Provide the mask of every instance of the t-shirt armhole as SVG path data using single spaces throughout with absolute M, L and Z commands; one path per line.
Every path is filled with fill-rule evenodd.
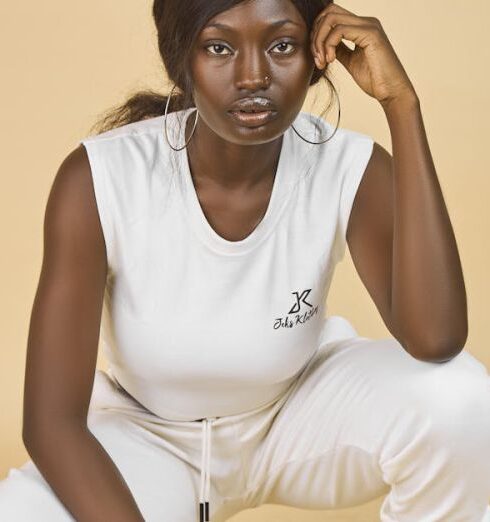
M 110 195 L 108 190 L 107 179 L 108 174 L 101 159 L 95 143 L 89 140 L 84 139 L 79 142 L 85 146 L 89 160 L 96 202 L 99 217 L 106 247 L 108 263 L 112 268 L 113 264 L 113 243 L 114 239 L 113 224 L 111 217 Z
M 340 198 L 339 209 L 337 237 L 338 242 L 337 253 L 337 262 L 344 258 L 347 246 L 347 229 L 354 200 L 361 181 L 371 157 L 374 145 L 374 141 L 369 135 L 363 135 L 360 141 L 357 143 L 350 166 L 346 171 L 342 183 Z

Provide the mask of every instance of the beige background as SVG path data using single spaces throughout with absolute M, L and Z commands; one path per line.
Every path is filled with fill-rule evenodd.
M 25 354 L 30 312 L 41 265 L 43 216 L 48 192 L 59 164 L 87 132 L 96 115 L 109 106 L 122 101 L 127 92 L 148 86 L 165 90 L 166 76 L 159 62 L 148 0 L 136 2 L 127 0 L 70 2 L 54 0 L 47 2 L 1 2 L 0 7 L 0 45 L 2 76 L 1 170 L 0 219 L 1 234 L 0 285 L 3 298 L 0 302 L 0 434 L 0 479 L 5 476 L 9 468 L 22 464 L 28 457 L 21 440 L 21 420 Z M 490 369 L 490 354 L 484 322 L 490 290 L 487 270 L 490 265 L 488 193 L 489 109 L 488 92 L 490 58 L 486 22 L 490 17 L 490 4 L 485 0 L 469 0 L 463 4 L 454 0 L 395 2 L 391 0 L 346 0 L 339 4 L 359 15 L 378 17 L 414 84 L 420 98 L 430 145 L 460 250 L 468 296 L 470 329 L 467 349 Z M 336 272 L 329 299 L 329 313 L 347 316 L 362 335 L 374 337 L 389 336 L 348 255 Z M 361 91 L 338 62 L 333 67 L 335 83 L 340 93 L 342 112 L 341 126 L 370 134 L 391 152 L 389 129 L 379 104 Z M 338 512 L 304 511 L 269 505 L 234 516 L 234 522 L 283 521 L 376 521 L 382 497 L 365 505 Z M 309 106 L 304 108 L 318 114 L 321 105 Z M 335 124 L 335 108 L 326 119 Z M 327 91 L 316 91 L 321 102 Z M 99 358 L 99 367 L 105 368 L 105 361 Z

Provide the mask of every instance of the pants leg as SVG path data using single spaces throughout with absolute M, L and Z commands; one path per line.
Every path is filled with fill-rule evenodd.
M 125 410 L 114 403 L 114 399 L 118 399 L 114 396 L 103 398 L 113 400 L 112 408 L 104 402 L 89 410 L 88 425 L 90 430 L 107 451 L 126 481 L 144 517 L 147 522 L 160 522 L 165 519 L 175 522 L 188 522 L 198 519 L 196 500 L 199 483 L 199 472 L 160 444 L 159 438 L 140 426 L 131 415 L 130 403 Z M 18 468 L 11 468 L 6 478 L 0 481 L 0 520 L 8 522 L 71 522 L 75 520 L 50 487 L 33 462 L 29 460 Z M 108 392 L 106 378 L 103 374 L 98 372 L 96 376 L 96 391 Z
M 318 352 L 297 381 L 296 386 L 278 413 L 267 434 L 253 447 L 244 446 L 248 467 L 245 499 L 249 506 L 274 503 L 309 509 L 337 509 L 358 505 L 387 493 L 380 512 L 382 522 L 480 522 L 490 517 L 488 506 L 490 495 L 490 380 L 485 366 L 465 350 L 452 360 L 442 364 L 419 361 L 410 356 L 394 338 L 377 340 L 360 337 L 352 337 L 322 344 Z M 253 426 L 245 423 L 238 428 L 244 444 Z

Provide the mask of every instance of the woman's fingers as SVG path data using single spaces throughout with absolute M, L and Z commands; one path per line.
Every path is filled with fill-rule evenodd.
M 362 47 L 362 43 L 367 33 L 374 28 L 374 24 L 369 17 L 360 17 L 347 11 L 335 4 L 331 4 L 331 10 L 324 12 L 318 16 L 311 38 L 312 54 L 318 57 L 317 61 L 317 66 L 324 67 L 326 63 L 334 61 L 336 57 L 335 49 L 342 39 L 350 40 Z

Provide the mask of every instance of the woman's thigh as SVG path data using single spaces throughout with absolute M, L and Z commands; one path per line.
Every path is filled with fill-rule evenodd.
M 168 520 L 179 522 L 186 522 L 197 519 L 196 493 L 198 477 L 197 472 L 186 463 L 158 444 L 157 438 L 132 421 L 130 417 L 120 412 L 108 409 L 102 409 L 89 412 L 88 425 L 90 430 L 103 446 L 125 479 L 146 521 L 153 522 Z M 59 500 L 33 462 L 29 460 L 18 468 L 12 468 L 5 479 L 0 482 L 0 520 L 12 522 L 36 522 L 40 521 L 59 522 L 72 522 L 74 518 Z
M 451 488 L 455 483 L 454 497 L 470 490 L 474 492 L 474 505 L 483 506 L 490 493 L 490 472 L 486 471 L 490 457 L 490 382 L 485 366 L 465 350 L 449 362 L 439 364 L 420 361 L 410 356 L 396 340 L 391 338 L 378 340 L 361 337 L 354 337 L 324 344 L 299 379 L 294 390 L 275 418 L 268 433 L 259 446 L 248 454 L 247 486 L 246 497 L 248 505 L 255 506 L 265 503 L 276 503 L 311 509 L 337 509 L 361 504 L 388 492 L 396 482 L 403 485 L 397 491 L 399 498 L 406 493 L 407 503 L 416 504 L 408 497 L 424 496 L 418 490 L 429 475 L 418 474 L 426 462 L 433 461 L 431 473 L 445 472 L 445 481 L 439 480 L 440 488 Z M 244 441 L 253 426 L 242 425 L 239 430 Z M 426 487 L 427 494 L 445 495 L 449 490 L 437 491 L 437 484 L 432 491 Z

